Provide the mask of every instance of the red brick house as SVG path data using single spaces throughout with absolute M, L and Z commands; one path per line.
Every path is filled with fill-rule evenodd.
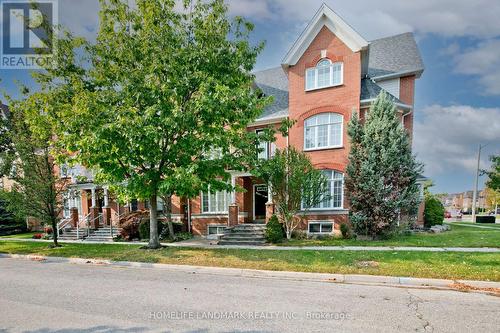
M 272 155 L 274 149 L 286 147 L 287 142 L 308 155 L 315 167 L 324 171 L 330 182 L 331 200 L 324 202 L 310 210 L 307 217 L 307 225 L 300 226 L 310 233 L 330 233 L 339 228 L 339 223 L 348 219 L 348 194 L 344 190 L 344 173 L 348 162 L 349 142 L 346 128 L 352 112 L 360 112 L 362 118 L 382 89 L 388 92 L 396 104 L 401 120 L 412 137 L 415 82 L 423 73 L 424 67 L 413 35 L 408 33 L 367 41 L 324 3 L 277 67 L 255 73 L 255 85 L 266 95 L 274 95 L 274 103 L 266 108 L 261 116 L 249 127 L 249 131 L 258 131 L 268 126 L 277 126 L 285 117 L 296 120 L 288 138 L 277 137 L 275 143 L 263 145 L 264 150 L 259 157 L 266 158 Z M 219 233 L 229 225 L 266 221 L 273 212 L 273 203 L 267 187 L 247 173 L 232 173 L 232 185 L 238 184 L 245 189 L 245 193 L 200 193 L 199 197 L 191 200 L 175 199 L 173 203 L 174 218 L 184 222 L 187 229 L 196 235 L 206 236 Z M 78 204 L 80 215 L 90 213 L 89 206 L 103 213 L 106 221 L 129 209 L 144 208 L 144 203 L 137 203 L 120 209 L 103 191 L 90 182 L 75 185 L 82 193 Z M 96 191 L 104 193 L 99 200 Z M 65 216 L 71 215 L 68 208 Z

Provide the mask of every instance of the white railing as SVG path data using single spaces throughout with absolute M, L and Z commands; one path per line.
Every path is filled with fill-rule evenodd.
M 57 231 L 56 229 L 57 235 L 58 239 L 60 235 L 60 230 L 65 227 L 69 224 L 71 223 L 71 218 L 66 218 L 62 220 L 57 224 Z
M 90 216 L 90 213 L 84 216 L 80 219 L 79 220 L 77 224 L 77 239 L 79 239 L 80 227 L 80 221 L 84 220 L 83 221 L 85 226 L 86 226 L 87 232 L 87 237 L 90 236 L 90 232 L 89 223 L 88 221 Z
M 121 218 L 128 214 L 127 212 L 123 212 L 122 214 L 117 214 L 119 213 L 115 212 L 114 213 L 117 223 L 117 229 L 119 226 Z M 110 235 L 112 239 L 113 237 L 113 219 L 110 219 Z

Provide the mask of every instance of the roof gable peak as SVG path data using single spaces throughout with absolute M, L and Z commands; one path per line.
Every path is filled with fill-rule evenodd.
M 295 65 L 307 49 L 319 32 L 325 26 L 349 47 L 353 52 L 357 52 L 367 48 L 369 43 L 335 12 L 330 7 L 323 3 L 312 19 L 288 52 L 282 62 L 282 66 L 286 67 Z

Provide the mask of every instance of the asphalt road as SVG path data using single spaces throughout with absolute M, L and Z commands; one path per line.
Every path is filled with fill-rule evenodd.
M 411 289 L 377 286 L 355 285 L 272 279 L 262 279 L 150 269 L 89 266 L 64 263 L 33 262 L 14 259 L 0 259 L 0 332 L 217 332 L 500 332 L 500 298 L 485 294 L 423 289 Z

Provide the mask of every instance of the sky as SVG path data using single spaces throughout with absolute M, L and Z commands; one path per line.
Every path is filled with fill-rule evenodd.
M 324 1 L 367 40 L 371 40 L 410 31 L 414 32 L 426 69 L 416 85 L 414 136 L 413 147 L 418 160 L 425 164 L 425 175 L 433 180 L 435 185 L 431 190 L 436 193 L 454 193 L 473 189 L 479 143 L 487 146 L 482 151 L 481 168 L 489 168 L 488 156 L 500 153 L 500 19 L 500 1 L 496 0 L 355 0 L 227 0 L 230 15 L 241 15 L 255 24 L 252 42 L 266 40 L 266 46 L 256 64 L 256 70 L 279 66 L 284 56 Z M 98 0 L 59 0 L 59 23 L 67 27 L 76 34 L 91 39 L 95 38 L 98 25 Z M 17 95 L 17 82 L 33 87 L 29 72 L 24 70 L 0 70 L 0 88 L 13 96 Z M 480 188 L 483 188 L 485 176 L 480 178 Z

